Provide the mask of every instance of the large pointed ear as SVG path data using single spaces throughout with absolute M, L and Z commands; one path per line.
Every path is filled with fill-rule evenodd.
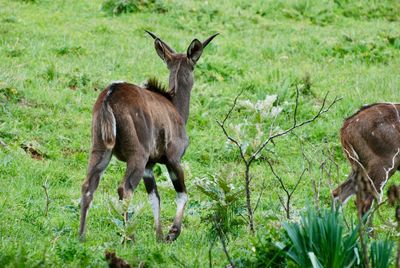
M 177 53 L 171 47 L 159 38 L 156 35 L 149 31 L 145 30 L 155 41 L 155 47 L 158 54 L 164 62 L 165 61 L 170 60 L 172 55 L 172 54 Z
M 203 51 L 203 45 L 198 39 L 194 39 L 187 49 L 187 57 L 194 63 L 196 63 L 200 57 Z
M 155 38 L 155 48 L 157 53 L 164 62 L 167 62 L 171 60 L 172 58 L 172 54 L 170 51 L 161 40 L 157 38 L 156 40 Z

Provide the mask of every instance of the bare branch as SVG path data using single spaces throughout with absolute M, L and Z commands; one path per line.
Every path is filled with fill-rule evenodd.
M 290 194 L 285 185 L 283 181 L 280 177 L 275 171 L 273 167 L 271 161 L 270 163 L 269 159 L 266 159 L 266 163 L 267 162 L 269 166 L 271 171 L 275 177 L 278 181 L 281 187 L 285 192 L 288 197 Z
M 343 98 L 339 97 L 335 97 L 335 98 L 326 108 L 326 102 L 328 94 L 328 93 L 324 96 L 323 102 L 318 112 L 313 117 L 298 124 L 297 121 L 297 117 L 298 103 L 299 93 L 297 88 L 296 95 L 296 101 L 294 113 L 294 121 L 291 127 L 283 131 L 268 137 L 258 148 L 251 156 L 248 160 L 250 164 L 265 147 L 268 143 L 274 139 L 285 135 L 289 133 L 295 129 L 301 127 L 314 121 L 322 115 L 329 111 L 334 104 L 335 104 Z
M 307 171 L 307 168 L 304 168 L 294 187 L 290 193 L 289 197 L 292 197 L 293 194 L 296 190 L 302 179 L 304 174 L 305 174 L 305 171 Z
M 229 119 L 231 114 L 236 106 L 238 98 L 241 96 L 244 90 L 243 88 L 235 98 L 233 103 L 230 109 L 222 121 L 223 122 L 217 121 L 219 120 L 216 121 L 223 131 L 224 134 L 228 140 L 229 140 L 237 146 L 239 150 L 242 160 L 247 164 L 247 160 L 244 154 L 244 152 L 242 148 L 242 144 L 236 139 L 234 138 L 230 135 L 229 134 L 225 126 L 226 121 Z

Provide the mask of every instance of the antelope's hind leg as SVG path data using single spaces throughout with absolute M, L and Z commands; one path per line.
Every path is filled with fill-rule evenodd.
M 166 237 L 166 241 L 173 241 L 177 239 L 181 232 L 181 229 L 184 211 L 185 206 L 188 199 L 186 191 L 186 188 L 184 180 L 184 173 L 180 164 L 178 161 L 167 164 L 167 168 L 169 173 L 170 178 L 177 193 L 176 198 L 176 202 L 177 206 L 176 215 L 173 224 L 170 229 L 168 234 Z
M 144 154 L 135 154 L 130 157 L 127 162 L 127 167 L 125 173 L 124 178 L 118 189 L 119 200 L 125 200 L 129 203 L 133 193 L 136 188 L 144 174 L 144 172 L 147 160 L 147 157 L 143 157 Z M 128 221 L 128 214 L 129 213 L 125 212 L 125 220 Z
M 112 154 L 111 150 L 94 150 L 91 152 L 87 176 L 82 186 L 81 207 L 80 229 L 79 234 L 81 240 L 84 240 L 85 236 L 86 228 L 86 220 L 89 207 L 93 199 L 94 192 L 95 192 L 99 184 L 100 179 L 110 160 Z
M 155 226 L 156 232 L 156 236 L 158 241 L 162 241 L 163 237 L 162 228 L 160 220 L 160 197 L 158 192 L 156 183 L 152 167 L 146 167 L 143 178 L 144 180 L 145 187 L 148 194 L 149 200 L 151 203 L 152 208 L 153 212 Z
M 333 197 L 335 201 L 338 200 L 341 206 L 345 204 L 352 195 L 355 194 L 356 190 L 356 186 L 355 182 L 356 176 L 356 171 L 352 170 L 347 179 L 347 180 L 340 185 L 334 190 L 332 192 Z

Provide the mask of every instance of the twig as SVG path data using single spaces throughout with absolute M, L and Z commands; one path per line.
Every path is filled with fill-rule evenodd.
M 301 127 L 314 121 L 318 118 L 323 114 L 329 111 L 332 106 L 343 98 L 339 97 L 341 98 L 335 97 L 335 98 L 327 108 L 325 108 L 327 96 L 328 96 L 328 92 L 324 97 L 323 102 L 318 112 L 310 119 L 304 121 L 298 124 L 297 123 L 297 116 L 298 104 L 299 92 L 297 87 L 296 89 L 296 101 L 294 113 L 293 118 L 293 125 L 289 128 L 283 131 L 268 137 L 268 139 L 264 141 L 252 155 L 248 161 L 248 162 L 252 162 L 256 157 L 265 147 L 268 143 L 274 139 L 285 135 L 297 128 Z
M 290 192 L 283 180 L 276 172 L 273 167 L 271 162 L 267 159 L 268 166 L 269 166 L 271 171 L 280 184 L 281 188 L 286 194 L 286 203 L 280 195 L 278 195 L 280 201 L 286 212 L 286 215 L 287 219 L 290 219 L 290 207 L 291 199 L 293 195 L 301 181 L 303 177 L 303 176 L 307 170 L 307 168 L 304 168 L 294 187 L 293 187 L 291 191 Z
M 48 215 L 49 204 L 50 202 L 48 191 L 48 185 L 47 180 L 42 186 L 44 190 L 46 198 L 45 209 L 45 211 L 44 214 L 46 218 Z
M 217 234 L 219 238 L 224 252 L 230 264 L 230 266 L 231 268 L 235 268 L 235 266 L 232 259 L 231 258 L 227 249 L 225 238 L 225 235 L 219 224 L 220 223 L 215 222 L 215 226 L 217 231 Z

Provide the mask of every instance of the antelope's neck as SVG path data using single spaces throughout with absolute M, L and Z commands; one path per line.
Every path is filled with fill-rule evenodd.
M 189 115 L 190 95 L 192 87 L 193 86 L 182 85 L 178 85 L 178 87 L 174 96 L 172 99 L 172 102 L 181 116 L 184 121 L 185 125 L 187 123 Z
M 176 108 L 178 112 L 181 116 L 186 126 L 186 122 L 187 123 L 189 115 L 190 93 L 191 89 L 187 89 L 187 92 L 186 90 L 178 89 L 175 95 L 172 100 L 172 102 Z

